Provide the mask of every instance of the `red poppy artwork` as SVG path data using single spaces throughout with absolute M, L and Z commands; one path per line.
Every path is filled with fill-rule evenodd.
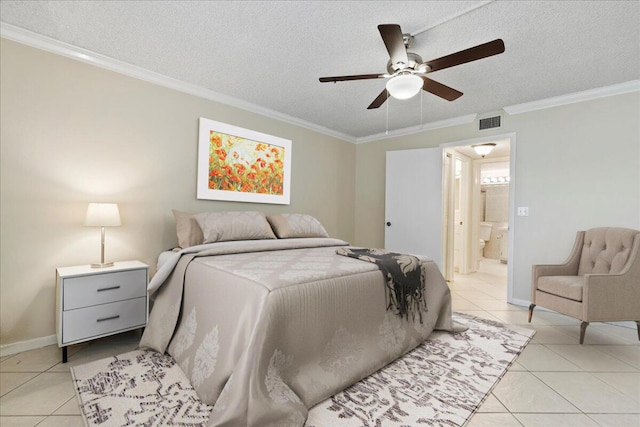
M 289 204 L 290 182 L 291 143 L 292 141 L 200 117 L 198 172 L 197 194 L 199 199 L 226 200 L 262 203 Z

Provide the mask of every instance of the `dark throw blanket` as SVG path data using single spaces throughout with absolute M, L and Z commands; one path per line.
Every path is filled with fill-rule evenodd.
M 335 251 L 339 255 L 358 259 L 364 261 L 375 263 L 382 272 L 386 278 L 388 301 L 387 310 L 396 310 L 399 316 L 407 318 L 410 311 L 414 319 L 417 311 L 422 324 L 422 310 L 427 311 L 426 303 L 424 299 L 424 276 L 420 259 L 411 255 L 390 252 L 383 249 L 370 249 L 340 248 Z

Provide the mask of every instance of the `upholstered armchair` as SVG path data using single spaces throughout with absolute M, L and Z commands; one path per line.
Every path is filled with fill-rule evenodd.
M 640 231 L 626 228 L 595 228 L 585 231 L 579 231 L 571 253 L 565 264 L 555 265 L 534 265 L 532 271 L 532 303 L 529 308 L 529 322 L 531 322 L 534 307 L 537 305 L 581 320 L 580 344 L 583 344 L 585 332 L 589 322 L 628 321 L 635 321 L 638 329 L 638 336 L 640 340 Z

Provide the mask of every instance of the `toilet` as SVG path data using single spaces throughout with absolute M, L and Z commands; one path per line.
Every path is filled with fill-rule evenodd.
M 490 240 L 491 236 L 492 228 L 493 224 L 490 222 L 480 222 L 479 233 L 479 258 L 482 259 L 483 257 L 483 250 L 486 244 L 486 241 Z

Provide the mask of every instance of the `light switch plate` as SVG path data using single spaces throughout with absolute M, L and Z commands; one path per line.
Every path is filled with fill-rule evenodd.
M 517 215 L 520 216 L 529 216 L 529 214 L 528 207 L 518 207 L 517 210 Z

